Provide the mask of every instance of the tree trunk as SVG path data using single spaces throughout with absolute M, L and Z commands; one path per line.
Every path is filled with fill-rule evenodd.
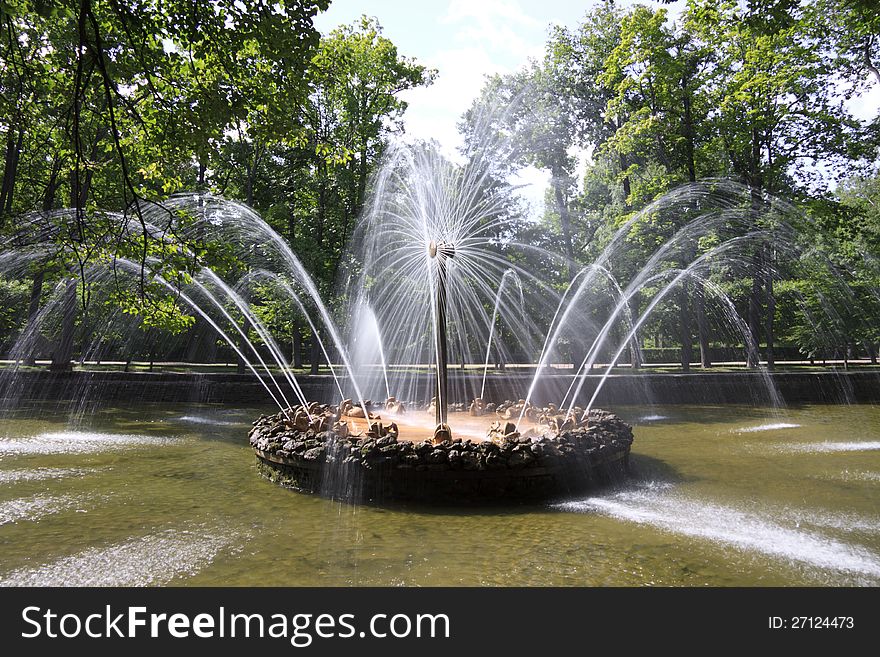
M 79 172 L 74 172 L 71 185 L 71 193 L 72 205 L 78 209 L 84 209 L 86 206 L 94 176 L 94 167 L 87 166 L 84 174 L 80 180 Z M 96 162 L 99 154 L 99 145 L 101 140 L 106 133 L 106 130 L 98 130 L 91 148 L 89 158 L 90 162 Z
M 296 217 L 293 206 L 288 209 L 287 234 L 287 238 L 288 242 L 292 247 L 295 243 L 296 237 Z
M 706 368 L 711 367 L 711 362 L 709 340 L 709 334 L 705 309 L 705 289 L 703 281 L 697 281 L 694 287 L 693 298 L 694 312 L 696 319 L 697 329 L 699 344 L 701 367 Z
M 630 344 L 631 366 L 634 370 L 642 367 L 642 361 L 639 346 L 639 337 L 637 332 L 633 337 Z M 638 321 L 640 304 L 640 293 L 636 292 L 629 299 L 629 306 L 631 319 L 633 325 Z
M 753 369 L 758 367 L 760 362 L 760 355 L 759 348 L 761 335 L 761 320 L 762 298 L 766 283 L 765 267 L 769 264 L 766 262 L 764 244 L 759 244 L 756 250 L 752 266 L 752 284 L 749 298 L 748 317 L 749 338 L 750 343 L 747 347 L 747 366 Z M 750 171 L 749 178 L 752 210 L 757 218 L 762 205 L 760 196 L 762 187 L 756 165 Z M 753 154 L 753 160 L 761 154 L 758 149 L 757 155 Z M 757 138 L 753 129 L 753 140 Z
M 16 138 L 11 127 L 8 134 L 6 152 L 4 162 L 4 170 L 2 186 L 0 190 L 0 227 L 4 223 L 3 219 L 12 214 L 15 185 L 17 177 L 17 171 L 24 135 L 24 130 L 19 130 Z
M 748 308 L 748 323 L 749 335 L 747 336 L 748 344 L 746 345 L 747 351 L 747 366 L 753 369 L 759 366 L 760 357 L 759 350 L 760 338 L 761 308 L 761 276 L 759 272 L 755 272 L 753 276 Z
M 56 193 L 60 184 L 58 177 L 60 171 L 61 163 L 60 158 L 55 158 L 51 168 L 49 180 L 47 184 L 43 198 L 42 208 L 43 212 L 49 213 L 53 210 L 55 202 Z
M 315 236 L 318 249 L 323 249 L 324 225 L 326 216 L 327 192 L 327 182 L 324 173 L 324 167 L 319 167 L 318 195 L 317 212 L 317 225 L 315 231 Z
M 562 165 L 557 163 L 551 168 L 552 184 L 555 201 L 560 220 L 560 225 L 563 241 L 563 249 L 567 262 L 567 269 L 566 274 L 569 282 L 573 281 L 577 273 L 577 266 L 575 262 L 571 216 L 565 195 L 565 187 L 566 175 Z M 580 336 L 572 335 L 572 343 L 571 356 L 574 368 L 578 367 L 583 360 L 587 348 Z
M 695 145 L 695 135 L 692 108 L 692 102 L 691 97 L 687 90 L 687 79 L 682 79 L 684 119 L 682 124 L 685 150 L 686 164 L 688 172 L 688 180 L 692 183 L 696 182 Z
M 182 359 L 186 362 L 196 362 L 197 354 L 200 342 L 200 324 L 198 318 L 189 332 L 186 345 L 183 350 Z
M 863 62 L 870 73 L 876 78 L 878 83 L 880 83 L 880 71 L 872 60 L 872 52 L 873 40 L 876 33 L 874 35 L 866 36 L 863 45 Z
M 319 373 L 319 369 L 321 358 L 321 351 L 317 335 L 313 331 L 311 338 L 310 363 L 310 373 L 314 375 Z
M 294 368 L 298 369 L 303 367 L 302 348 L 302 327 L 298 321 L 294 321 L 292 333 L 292 354 L 291 361 Z
M 368 160 L 367 156 L 368 148 L 368 144 L 365 139 L 363 145 L 363 149 L 359 164 L 358 181 L 357 194 L 353 213 L 355 217 L 359 215 L 365 202 L 367 179 L 368 181 Z
M 254 153 L 253 163 L 247 166 L 246 191 L 246 203 L 249 207 L 253 207 L 254 197 L 254 192 L 259 165 L 262 155 L 262 147 L 258 142 L 254 142 L 252 146 Z
M 253 192 L 255 171 L 255 167 L 249 167 L 247 168 L 245 202 L 249 207 L 253 207 Z
M 765 322 L 765 332 L 767 363 L 769 369 L 775 368 L 775 356 L 774 352 L 775 340 L 774 324 L 776 301 L 775 303 L 774 287 L 773 255 L 771 243 L 766 242 L 763 247 L 764 251 L 765 283 L 766 309 Z
M 35 322 L 39 311 L 40 303 L 45 276 L 45 271 L 41 269 L 35 272 L 33 276 L 29 303 L 28 318 L 28 330 L 36 331 Z M 50 177 L 43 196 L 42 208 L 43 212 L 48 213 L 52 211 L 55 201 L 56 192 L 59 185 L 58 177 L 61 161 L 56 157 L 53 161 L 50 171 Z M 28 346 L 29 352 L 25 358 L 25 364 L 33 366 L 36 360 L 35 343 Z
M 43 270 L 39 270 L 33 274 L 32 286 L 30 296 L 28 312 L 27 331 L 37 332 L 36 320 L 39 310 L 43 284 L 45 275 Z M 36 358 L 36 345 L 33 336 L 30 338 L 31 344 L 27 345 L 28 352 L 24 360 L 26 365 L 34 366 Z
M 246 338 L 243 336 L 239 336 L 237 340 L 239 350 L 236 354 L 236 372 L 239 374 L 244 374 L 248 371 L 245 360 L 240 354 L 248 353 L 249 348 L 246 343 Z
M 564 171 L 561 165 L 555 165 L 551 171 L 554 196 L 560 219 L 560 224 L 563 240 L 563 247 L 564 253 L 568 261 L 567 266 L 567 272 L 568 280 L 572 281 L 576 274 L 576 266 L 574 260 L 574 252 L 570 214 L 565 196 L 564 186 L 565 178 Z
M 693 355 L 691 321 L 691 314 L 689 300 L 689 287 L 686 278 L 682 283 L 679 295 L 679 308 L 681 352 L 681 367 L 684 372 L 689 372 Z
M 693 317 L 691 305 L 691 282 L 689 276 L 685 276 L 681 279 L 678 304 L 679 308 L 679 327 L 680 331 L 679 340 L 681 345 L 680 360 L 681 367 L 684 372 L 688 372 L 693 358 Z M 684 272 L 693 263 L 696 257 L 696 244 L 689 241 L 682 255 L 680 266 Z M 695 206 L 696 211 L 699 206 Z
M 629 198 L 631 194 L 631 184 L 628 175 L 623 175 L 622 185 L 623 183 L 624 204 L 625 208 L 629 208 Z M 619 155 L 619 164 L 622 174 L 627 171 L 629 165 L 625 154 L 621 153 Z
M 709 347 L 709 335 L 705 311 L 705 283 L 701 280 L 697 280 L 693 288 L 693 310 L 695 318 L 699 344 L 701 368 L 711 368 L 711 361 Z M 691 96 L 688 92 L 688 85 L 689 79 L 685 78 L 682 82 L 684 116 L 683 127 L 686 161 L 689 182 L 694 183 L 697 181 L 695 155 L 695 135 Z
M 73 353 L 76 313 L 77 315 L 77 279 L 71 278 L 67 280 L 62 303 L 62 309 L 63 313 L 60 339 L 53 354 L 50 369 L 54 371 L 67 371 L 71 369 L 71 361 Z
M 94 177 L 94 167 L 88 166 L 82 179 L 77 176 L 74 177 L 74 183 L 80 184 L 78 188 L 74 185 L 71 190 L 72 196 L 76 195 L 74 206 L 80 214 L 86 207 Z M 83 314 L 81 326 L 81 342 L 84 351 L 89 338 L 90 328 L 87 323 L 85 314 L 87 310 L 89 297 L 87 296 L 88 288 L 83 287 Z M 98 130 L 91 147 L 89 161 L 93 163 L 97 161 L 100 141 L 108 132 L 102 128 Z M 73 335 L 70 333 L 71 351 L 73 347 Z M 69 330 L 73 331 L 73 326 L 71 322 Z M 80 238 L 84 237 L 80 231 Z M 65 332 L 67 329 L 67 324 L 65 324 Z M 77 305 L 74 299 L 74 307 Z M 74 284 L 74 291 L 77 284 Z

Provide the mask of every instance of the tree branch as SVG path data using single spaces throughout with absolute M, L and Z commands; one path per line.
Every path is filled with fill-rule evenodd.
M 871 56 L 871 49 L 873 45 L 873 36 L 869 36 L 865 41 L 863 54 L 864 58 L 864 63 L 869 72 L 870 72 L 876 77 L 878 82 L 880 82 L 880 71 L 873 63 Z

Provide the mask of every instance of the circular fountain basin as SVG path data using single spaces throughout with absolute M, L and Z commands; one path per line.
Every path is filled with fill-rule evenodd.
M 478 427 L 482 427 L 482 436 L 496 416 L 474 418 L 462 413 L 450 413 L 449 420 L 454 438 L 438 442 L 425 438 L 424 422 L 402 417 L 395 418 L 396 431 L 380 437 L 374 432 L 368 434 L 365 420 L 345 420 L 351 435 L 343 436 L 334 431 L 297 430 L 284 413 L 259 418 L 255 423 L 248 439 L 255 453 L 258 471 L 270 480 L 294 490 L 362 503 L 405 501 L 434 504 L 475 505 L 497 503 L 525 503 L 561 499 L 619 479 L 626 474 L 633 436 L 631 427 L 611 412 L 592 410 L 585 425 L 557 433 L 536 425 L 522 434 L 491 440 L 479 437 Z

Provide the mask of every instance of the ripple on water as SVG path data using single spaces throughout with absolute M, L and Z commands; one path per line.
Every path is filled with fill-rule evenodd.
M 211 563 L 220 551 L 242 540 L 240 535 L 225 533 L 215 528 L 200 527 L 189 529 L 169 529 L 105 547 L 96 547 L 32 568 L 22 568 L 0 576 L 0 586 L 149 586 L 166 584 L 174 578 L 192 576 Z
M 65 432 L 45 433 L 24 438 L 0 439 L 0 454 L 7 455 L 38 454 L 86 454 L 144 446 L 160 446 L 180 443 L 178 439 L 161 436 L 156 436 L 103 433 L 84 431 L 69 431 Z
M 0 470 L 0 484 L 8 484 L 23 481 L 39 481 L 55 479 L 73 478 L 82 477 L 99 471 L 99 468 L 35 468 L 30 469 Z
M 249 422 L 239 421 L 234 421 L 222 420 L 210 417 L 185 415 L 179 418 L 178 421 L 193 424 L 197 424 L 215 426 L 240 426 L 249 425 Z
M 822 441 L 824 442 L 798 443 L 778 445 L 778 449 L 783 452 L 806 453 L 860 452 L 861 451 L 871 451 L 880 450 L 880 441 Z
M 733 430 L 736 433 L 752 433 L 797 428 L 801 426 L 801 425 L 793 423 L 777 422 L 775 423 L 769 423 L 748 427 L 744 427 Z
M 848 470 L 844 470 L 839 476 L 838 478 L 846 481 L 878 482 L 880 482 L 880 472 L 870 471 L 856 471 L 852 472 Z
M 81 496 L 59 496 L 37 495 L 32 497 L 12 499 L 0 503 L 0 526 L 24 520 L 33 521 L 45 516 L 61 512 L 80 505 L 87 499 Z
M 868 576 L 874 580 L 880 577 L 880 556 L 863 547 L 848 544 L 798 527 L 798 515 L 803 512 L 792 513 L 762 514 L 749 512 L 730 506 L 693 499 L 661 488 L 648 487 L 647 489 L 621 491 L 605 497 L 595 497 L 560 504 L 555 507 L 568 511 L 603 514 L 623 521 L 652 526 L 669 532 L 734 546 L 746 551 L 756 552 L 793 562 L 800 562 L 820 569 Z M 870 519 L 823 516 L 819 513 L 811 524 L 828 526 L 849 531 L 878 531 L 880 522 Z M 788 528 L 782 524 L 786 520 L 796 526 Z M 811 514 L 803 514 L 805 522 Z

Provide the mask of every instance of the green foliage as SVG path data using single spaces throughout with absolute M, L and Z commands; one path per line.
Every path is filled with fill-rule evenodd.
M 346 255 L 345 246 L 369 194 L 369 181 L 381 158 L 388 138 L 403 131 L 401 120 L 407 104 L 399 97 L 405 90 L 432 83 L 435 72 L 398 53 L 396 46 L 382 34 L 382 28 L 376 20 L 363 17 L 352 24 L 338 28 L 322 39 L 310 61 L 307 96 L 293 114 L 300 123 L 302 139 L 297 143 L 263 144 L 264 152 L 255 168 L 247 165 L 233 141 L 227 140 L 223 147 L 230 159 L 215 173 L 215 179 L 232 178 L 230 186 L 216 190 L 244 198 L 263 214 L 274 228 L 286 237 L 301 256 L 325 295 L 329 298 Z
M 197 322 L 159 277 L 175 288 L 206 264 L 221 273 L 239 270 L 230 245 L 212 241 L 210 234 L 182 242 L 183 230 L 193 218 L 169 215 L 158 232 L 145 226 L 145 217 L 172 192 L 195 189 L 215 191 L 255 206 L 293 243 L 324 290 L 329 291 L 341 263 L 344 244 L 369 192 L 368 183 L 389 135 L 402 130 L 403 90 L 432 82 L 434 72 L 399 54 L 376 20 L 364 18 L 321 39 L 311 22 L 314 14 L 328 6 L 327 0 L 181 2 L 64 0 L 56 3 L 22 0 L 4 3 L 0 12 L 0 143 L 6 146 L 0 225 L 24 242 L 34 238 L 10 220 L 32 211 L 45 213 L 43 237 L 53 242 L 39 268 L 55 276 L 76 275 L 97 264 L 115 268 L 121 258 L 141 265 L 142 275 L 116 271 L 110 305 L 143 318 L 143 326 L 182 333 Z M 47 214 L 61 207 L 73 208 L 70 212 Z
M 6 278 L 0 278 L 0 336 L 9 336 L 17 333 L 25 320 L 29 294 L 30 291 L 25 281 L 10 280 Z
M 666 192 L 688 182 L 713 178 L 735 178 L 749 186 L 758 200 L 766 190 L 796 202 L 804 217 L 799 226 L 806 249 L 817 253 L 814 268 L 772 260 L 772 251 L 756 244 L 751 273 L 710 265 L 711 283 L 728 291 L 744 318 L 750 311 L 749 298 L 759 286 L 758 311 L 773 312 L 781 339 L 814 354 L 818 344 L 876 344 L 869 317 L 877 317 L 878 203 L 876 164 L 880 114 L 871 122 L 859 122 L 842 103 L 880 82 L 876 64 L 880 51 L 880 25 L 875 3 L 844 0 L 772 0 L 765 2 L 689 0 L 679 20 L 671 21 L 666 10 L 604 2 L 586 14 L 578 26 L 553 28 L 543 61 L 531 63 L 518 72 L 487 81 L 482 98 L 518 99 L 522 111 L 507 114 L 498 131 L 516 139 L 520 163 L 546 169 L 552 176 L 542 228 L 581 266 L 597 256 L 621 225 Z M 677 214 L 650 212 L 640 215 L 627 234 L 625 256 L 615 264 L 615 276 L 624 283 L 643 267 L 649 256 L 695 216 L 687 207 Z M 665 344 L 686 341 L 688 329 L 663 302 L 646 331 L 661 330 Z M 679 266 L 716 247 L 722 237 L 713 231 L 678 248 Z M 580 185 L 574 179 L 572 153 L 579 149 L 591 157 Z M 465 123 L 476 124 L 477 111 L 472 109 Z M 769 281 L 762 272 L 769 266 L 775 271 Z M 755 226 L 767 223 L 756 215 Z
M 90 286 L 80 285 L 84 332 L 99 317 L 122 315 L 152 337 L 179 334 L 196 343 L 201 326 L 175 291 L 205 265 L 223 273 L 245 273 L 233 247 L 207 235 L 181 240 L 193 217 L 169 216 L 159 232 L 148 230 L 145 217 L 170 194 L 184 190 L 212 191 L 251 204 L 297 251 L 332 307 L 341 304 L 333 295 L 339 273 L 353 267 L 346 245 L 371 192 L 370 181 L 391 138 L 403 132 L 404 91 L 430 84 L 437 74 L 398 52 L 376 19 L 364 17 L 320 37 L 311 19 L 329 0 L 162 2 L 155 0 L 7 0 L 0 3 L 0 162 L 0 233 L 19 242 L 45 240 L 42 260 L 29 273 L 45 276 L 44 293 L 65 278 L 126 259 L 143 272 L 115 272 L 110 296 L 93 299 Z M 808 254 L 799 263 L 768 262 L 776 278 L 767 283 L 738 270 L 712 265 L 707 273 L 745 315 L 755 281 L 764 285 L 763 310 L 774 309 L 780 340 L 812 355 L 846 346 L 880 344 L 876 322 L 880 301 L 880 181 L 877 171 L 880 115 L 859 122 L 843 103 L 880 83 L 880 14 L 869 0 L 688 0 L 679 20 L 672 22 L 666 10 L 603 1 L 575 26 L 553 26 L 542 57 L 511 74 L 492 77 L 463 119 L 466 157 L 479 157 L 486 142 L 508 145 L 487 190 L 521 167 L 534 166 L 551 174 L 545 211 L 539 222 L 512 221 L 495 237 L 499 253 L 516 241 L 537 247 L 515 263 L 561 289 L 604 249 L 616 229 L 667 191 L 693 180 L 736 177 L 759 197 L 767 191 L 793 201 L 803 216 L 798 227 Z M 695 216 L 687 208 L 678 214 L 646 212 L 632 225 L 614 275 L 625 286 L 649 256 Z M 262 282 L 251 288 L 257 314 L 279 335 L 309 334 L 299 311 L 278 287 Z M 0 284 L 0 335 L 9 338 L 23 327 L 31 281 L 11 277 Z M 688 329 L 671 296 L 644 330 L 660 345 L 688 341 Z M 722 235 L 710 231 L 681 248 L 666 266 L 675 267 L 717 245 Z M 513 220 L 520 210 L 512 205 L 504 213 Z M 578 156 L 588 161 L 580 181 Z

